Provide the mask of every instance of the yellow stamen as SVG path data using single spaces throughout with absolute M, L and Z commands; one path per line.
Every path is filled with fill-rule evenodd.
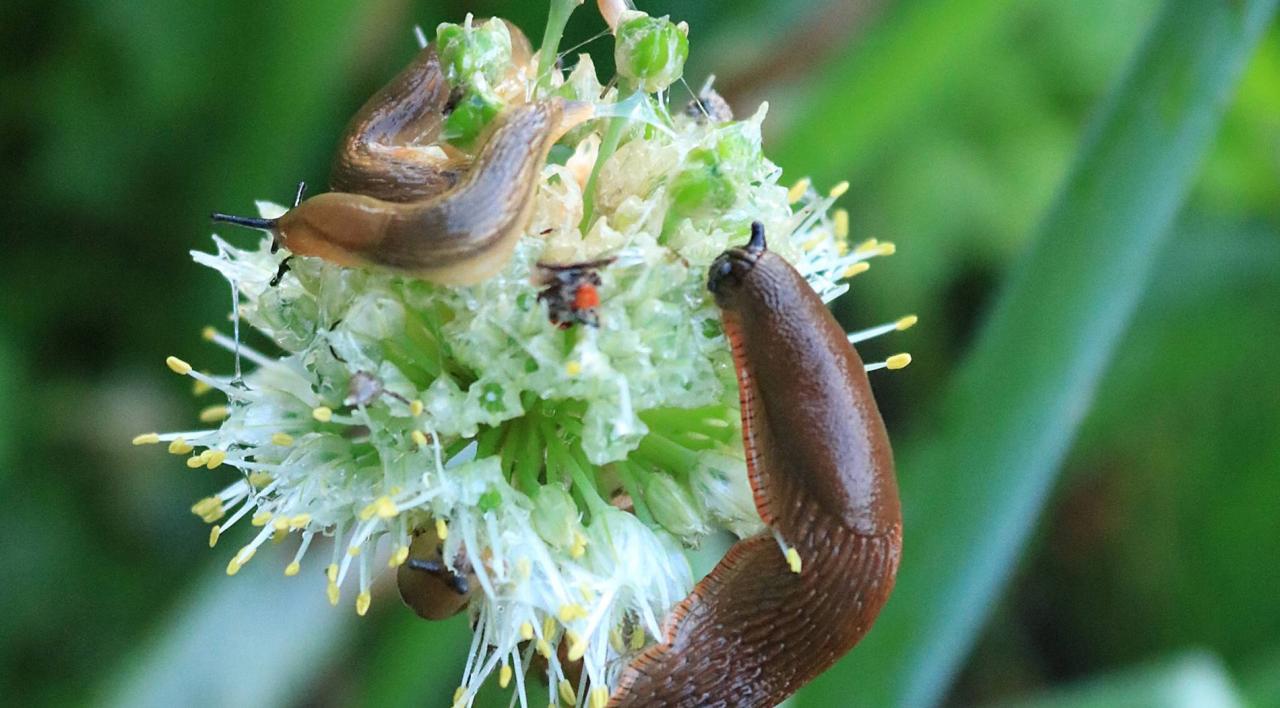
M 787 197 L 789 205 L 798 202 L 802 198 L 809 188 L 811 183 L 809 177 L 804 177 L 797 181 L 788 191 Z
M 851 278 L 867 271 L 870 269 L 870 264 L 866 261 L 860 261 L 850 265 L 841 274 L 841 278 Z
M 277 432 L 272 435 L 271 440 L 272 444 L 283 447 L 291 446 L 294 442 L 294 438 L 290 435 L 284 432 Z
M 571 706 L 576 705 L 576 695 L 572 686 L 567 679 L 561 679 L 558 685 L 558 693 L 561 699 L 567 704 Z
M 356 545 L 350 545 L 348 549 L 348 555 L 352 557 L 356 557 L 360 555 L 361 551 L 361 547 Z
M 337 606 L 340 599 L 340 589 L 336 582 L 337 581 L 329 580 L 326 591 L 329 602 L 332 606 Z
M 207 326 L 202 329 L 201 334 L 202 338 L 207 341 L 212 341 L 217 338 L 218 332 L 214 326 Z
M 802 560 L 796 548 L 792 547 L 787 549 L 786 554 L 786 559 L 791 572 L 795 574 L 800 574 L 802 570 Z
M 191 511 L 202 518 L 206 523 L 212 523 L 222 518 L 225 513 L 221 498 L 216 496 L 212 496 L 200 500 L 191 507 Z
M 424 410 L 424 403 L 420 400 L 415 400 L 410 403 L 410 411 L 412 416 L 416 417 L 422 414 Z
M 391 519 L 398 515 L 399 512 L 398 507 L 392 499 L 388 496 L 382 496 L 376 502 L 376 512 L 378 517 L 384 519 Z
M 467 694 L 467 689 L 463 686 L 459 686 L 455 691 L 451 708 L 460 708 L 464 705 Z
M 552 653 L 552 649 L 549 643 L 543 639 L 539 639 L 536 644 L 536 651 L 546 659 L 550 660 Z
M 226 570 L 227 575 L 232 576 L 238 573 L 241 568 L 255 555 L 257 549 L 247 546 L 239 551 L 232 559 L 229 563 Z
M 413 430 L 410 435 L 411 439 L 415 445 L 421 448 L 427 446 L 429 442 L 424 432 L 420 430 Z
M 534 630 L 533 625 L 527 621 L 520 625 L 520 633 L 522 640 L 528 641 L 532 639 L 534 635 Z
M 356 603 L 356 611 L 358 616 L 365 616 L 371 604 L 371 592 L 366 590 L 362 592 L 357 596 Z
M 578 619 L 582 619 L 588 617 L 588 612 L 582 605 L 575 603 L 570 603 L 560 607 L 559 612 L 559 617 L 562 622 L 567 623 Z
M 849 232 L 849 212 L 845 209 L 838 209 L 833 212 L 833 228 L 836 238 L 842 240 L 847 239 Z
M 320 406 L 312 409 L 312 417 L 317 421 L 323 423 L 329 422 L 332 418 L 333 410 L 326 406 Z
M 503 664 L 500 669 L 498 683 L 499 683 L 499 687 L 504 689 L 508 687 L 513 676 L 513 670 L 508 664 Z
M 391 556 L 388 563 L 390 568 L 396 568 L 403 564 L 407 560 L 409 553 L 409 546 L 400 546 Z
M 215 469 L 221 465 L 225 461 L 227 454 L 225 451 L 217 450 L 207 451 L 207 455 L 205 461 L 207 469 Z
M 336 583 L 339 567 L 335 562 L 326 567 L 326 578 L 332 583 Z
M 161 442 L 158 433 L 152 432 L 135 436 L 132 440 L 132 444 L 136 446 L 155 444 Z
M 544 619 L 542 628 L 544 636 L 551 636 L 555 633 L 556 627 L 556 623 L 555 618 L 549 616 Z
M 571 662 L 575 662 L 581 660 L 584 655 L 587 648 L 586 640 L 578 639 L 571 644 L 568 654 L 568 660 Z
M 282 529 L 277 527 L 272 533 L 271 540 L 273 544 L 280 544 L 289 536 L 287 528 Z
M 449 528 L 447 522 L 443 519 L 435 519 L 436 534 L 439 541 L 443 541 L 447 539 L 449 534 Z
M 221 528 L 219 525 L 215 525 L 210 528 L 208 543 L 210 548 L 215 547 L 220 537 L 221 532 Z
M 831 188 L 828 194 L 830 198 L 835 199 L 844 195 L 848 190 L 850 186 L 849 182 L 846 180 L 838 183 Z
M 287 577 L 292 577 L 297 575 L 300 571 L 300 563 L 297 561 L 293 561 L 287 565 L 284 571 L 284 575 Z
M 192 394 L 197 397 L 205 394 L 212 390 L 213 386 L 206 381 L 198 379 L 193 381 L 192 388 Z
M 260 471 L 250 472 L 248 476 L 249 483 L 255 488 L 260 489 L 266 486 L 272 482 L 273 478 L 269 473 Z
M 311 518 L 309 514 L 304 513 L 293 516 L 290 520 L 290 527 L 295 530 L 305 528 L 309 523 Z
M 186 464 L 189 468 L 194 469 L 204 466 L 207 459 L 207 450 L 197 455 L 192 456 L 186 460 Z
M 222 421 L 228 417 L 230 413 L 229 407 L 225 405 L 214 405 L 205 408 L 199 412 L 198 418 L 201 422 L 208 423 L 212 423 Z
M 183 360 L 173 356 L 168 356 L 165 361 L 166 365 L 174 372 L 181 375 L 188 375 L 192 370 L 191 365 Z
M 886 242 L 879 245 L 876 250 L 878 255 L 883 256 L 890 256 L 896 254 L 896 245 L 891 242 Z
M 877 239 L 871 238 L 858 244 L 855 249 L 855 252 L 860 253 L 866 253 L 875 250 L 879 243 Z
M 618 653 L 620 654 L 624 652 L 625 648 L 621 633 L 616 626 L 609 631 L 609 639 L 611 647 Z
M 251 524 L 256 527 L 263 527 L 273 518 L 273 514 L 268 511 L 261 511 L 253 515 L 251 520 Z
M 574 540 L 570 550 L 571 557 L 575 559 L 582 557 L 584 555 L 587 542 L 586 536 L 575 530 L 574 535 Z
M 609 693 L 607 689 L 603 687 L 595 687 L 590 691 L 589 708 L 606 708 L 609 698 Z
M 901 353 L 889 357 L 886 361 L 886 368 L 893 370 L 899 370 L 904 368 L 910 364 L 912 360 L 910 353 Z
M 913 314 L 901 318 L 896 322 L 895 327 L 897 331 L 903 331 L 912 327 L 918 322 L 918 317 Z
M 576 361 L 571 361 L 566 364 L 565 370 L 568 376 L 576 376 L 580 374 L 582 370 L 582 366 L 580 362 Z
M 287 532 L 289 529 L 289 520 L 287 516 L 282 515 L 273 518 L 272 525 L 276 532 Z
M 184 439 L 180 437 L 170 442 L 168 448 L 168 452 L 177 455 L 184 455 L 192 452 L 193 448 L 190 444 L 186 443 Z

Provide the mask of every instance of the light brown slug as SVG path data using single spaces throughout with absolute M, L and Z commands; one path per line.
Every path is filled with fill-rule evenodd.
M 865 635 L 892 590 L 901 551 L 901 514 L 889 441 L 860 359 L 843 330 L 804 279 L 784 259 L 767 250 L 762 226 L 756 223 L 748 246 L 727 251 L 712 264 L 708 284 L 722 312 L 737 371 L 748 473 L 759 513 L 772 532 L 741 540 L 669 615 L 663 639 L 625 666 L 609 706 L 772 706 L 782 701 L 839 659 Z M 784 555 L 774 534 L 796 553 Z
M 476 580 L 464 551 L 454 560 L 459 573 L 455 573 L 445 565 L 441 548 L 442 542 L 435 530 L 434 524 L 426 523 L 413 536 L 404 562 L 397 568 L 397 585 L 402 601 L 420 617 L 429 620 L 442 620 L 451 617 L 464 609 L 470 601 L 471 589 Z

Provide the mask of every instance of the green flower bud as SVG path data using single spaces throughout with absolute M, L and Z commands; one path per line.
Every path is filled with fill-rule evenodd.
M 709 450 L 699 453 L 698 460 L 690 476 L 690 485 L 696 495 L 703 500 L 711 517 L 740 537 L 744 538 L 759 532 L 763 527 L 747 477 L 744 460 Z
M 510 34 L 504 22 L 496 18 L 474 27 L 469 21 L 463 24 L 442 23 L 436 30 L 436 49 L 447 79 L 453 87 L 473 82 L 475 76 L 482 75 L 490 85 L 498 83 L 511 64 L 512 50 Z
M 469 148 L 485 128 L 502 111 L 503 103 L 500 98 L 490 90 L 488 85 L 483 79 L 478 77 L 477 82 L 463 97 L 445 120 L 442 137 L 452 144 L 462 148 Z
M 543 540 L 557 548 L 568 548 L 575 542 L 575 532 L 579 527 L 579 513 L 575 503 L 567 491 L 557 484 L 549 484 L 538 489 L 533 499 L 534 509 L 531 518 L 534 529 Z
M 687 167 L 673 178 L 669 191 L 672 202 L 672 210 L 676 215 L 683 216 L 726 209 L 733 205 L 736 197 L 735 186 L 721 166 L 718 156 L 710 150 L 696 149 L 689 154 Z
M 709 532 L 707 524 L 689 492 L 668 474 L 656 473 L 649 476 L 644 485 L 644 497 L 655 520 L 665 529 L 690 544 L 695 543 Z
M 682 76 L 683 67 L 688 55 L 688 41 L 685 30 L 670 21 L 667 17 L 655 18 L 640 12 L 625 12 L 616 32 L 615 59 L 618 73 L 636 84 L 642 91 L 655 92 L 666 88 Z

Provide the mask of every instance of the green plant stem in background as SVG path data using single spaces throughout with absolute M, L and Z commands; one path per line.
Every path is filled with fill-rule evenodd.
M 551 0 L 548 15 L 547 22 L 538 56 L 538 68 L 539 74 L 537 84 L 539 89 L 543 90 L 548 86 L 551 79 L 551 69 L 555 64 L 558 47 L 563 35 L 564 30 L 569 18 L 578 5 L 582 4 L 582 0 Z
M 1086 135 L 1071 174 L 1004 290 L 971 356 L 940 405 L 940 433 L 926 444 L 901 448 L 900 474 L 905 515 L 905 550 L 897 591 L 869 637 L 848 659 L 801 694 L 799 705 L 927 706 L 938 702 L 972 643 L 1033 526 L 1101 376 L 1146 285 L 1155 256 L 1195 177 L 1247 59 L 1275 13 L 1278 0 L 1170 0 Z

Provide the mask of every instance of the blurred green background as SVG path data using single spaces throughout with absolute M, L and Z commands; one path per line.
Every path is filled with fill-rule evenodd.
M 690 85 L 710 75 L 741 115 L 770 100 L 766 150 L 791 180 L 810 174 L 821 187 L 847 178 L 854 236 L 896 241 L 899 253 L 859 278 L 837 309 L 851 329 L 918 312 L 921 326 L 866 348 L 870 360 L 907 348 L 916 358 L 909 370 L 872 379 L 898 449 L 908 526 L 899 601 L 865 645 L 796 700 L 796 705 L 1280 705 L 1280 32 L 1267 26 L 1275 1 L 1169 0 L 652 0 L 641 7 L 691 24 Z M 209 211 L 250 212 L 254 197 L 286 201 L 300 178 L 320 186 L 344 121 L 416 51 L 411 29 L 474 14 L 508 16 L 537 41 L 546 15 L 542 0 L 353 0 L 43 2 L 8 0 L 0 9 L 0 151 L 7 194 L 0 209 L 0 569 L 0 693 L 9 705 L 446 705 L 462 669 L 464 625 L 420 623 L 387 594 L 366 619 L 326 607 L 323 582 L 282 578 L 269 558 L 231 580 L 221 574 L 234 543 L 207 550 L 207 529 L 187 509 L 224 479 L 128 441 L 136 432 L 179 427 L 205 404 L 160 364 L 171 353 L 217 369 L 230 362 L 199 339 L 200 327 L 225 317 L 230 297 L 219 277 L 192 264 L 186 251 L 210 246 Z M 603 24 L 589 5 L 573 17 L 562 49 L 598 34 Z M 1190 128 L 1148 140 L 1147 119 Z M 611 75 L 611 42 L 585 46 Z M 1020 430 L 1028 420 L 1055 421 L 1046 436 Z M 1046 418 L 1024 415 L 1044 399 Z

